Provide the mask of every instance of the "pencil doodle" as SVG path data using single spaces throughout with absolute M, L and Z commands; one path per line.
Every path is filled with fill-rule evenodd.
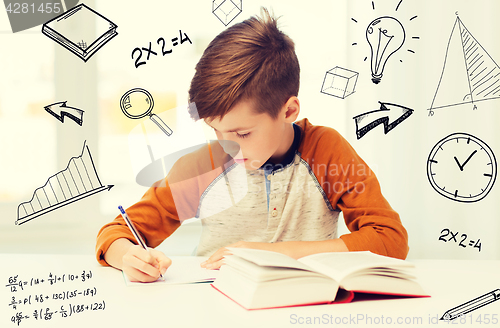
M 430 107 L 428 110 L 428 116 L 433 116 L 436 109 L 445 108 L 465 104 L 473 104 L 473 109 L 477 108 L 475 102 L 500 98 L 500 67 L 468 30 L 458 16 L 457 16 L 448 42 L 442 72 Z
M 356 127 L 356 131 L 357 139 L 361 138 L 367 133 L 378 125 L 383 124 L 384 126 L 384 133 L 386 134 L 396 127 L 398 125 L 409 117 L 414 111 L 414 110 L 407 107 L 395 104 L 380 102 L 380 109 L 364 113 L 353 117 L 355 121 Z M 398 113 L 401 112 L 397 119 L 393 120 L 390 124 L 389 114 L 394 113 L 394 112 Z M 369 119 L 369 123 L 360 128 L 360 124 L 367 116 Z
M 365 29 L 365 37 L 370 49 L 370 56 L 364 56 L 364 62 L 370 57 L 370 64 L 372 80 L 374 84 L 380 83 L 389 58 L 391 57 L 402 48 L 406 41 L 406 31 L 400 20 L 392 16 L 384 15 L 374 19 L 369 23 Z M 397 12 L 402 2 L 400 0 L 395 9 Z M 352 16 L 351 21 L 355 23 L 359 21 Z M 412 21 L 417 18 L 416 14 L 408 20 Z M 372 0 L 372 9 L 375 10 L 375 2 Z M 419 36 L 414 36 L 410 39 L 419 40 Z M 413 49 L 407 49 L 408 52 L 415 53 Z M 352 46 L 358 45 L 358 42 L 353 42 Z
M 134 119 L 138 119 L 143 118 L 147 116 L 169 137 L 173 132 L 168 125 L 165 124 L 162 119 L 152 112 L 154 105 L 154 101 L 152 95 L 148 91 L 141 88 L 135 88 L 128 91 L 124 94 L 120 100 L 120 107 L 123 113 L 129 118 Z M 130 112 L 133 110 L 135 112 Z
M 4 0 L 4 3 L 11 27 L 13 33 L 19 32 L 42 24 L 65 12 L 78 4 L 79 0 L 53 0 L 45 2 L 39 1 L 24 1 L 20 2 L 19 0 Z
M 453 133 L 442 139 L 434 146 L 429 155 L 427 162 L 427 174 L 429 182 L 436 191 L 443 196 L 454 201 L 470 203 L 471 202 L 476 202 L 484 198 L 489 193 L 493 186 L 496 179 L 497 171 L 497 164 L 495 156 L 490 147 L 480 139 L 472 135 L 465 133 Z
M 322 87 L 320 92 L 343 99 L 348 96 L 355 92 L 355 89 L 359 73 L 337 66 L 332 69 L 328 70 L 325 75 Z
M 72 157 L 65 169 L 51 176 L 43 186 L 36 189 L 30 201 L 24 202 L 19 205 L 17 211 L 18 215 L 15 224 L 20 225 L 40 216 L 57 209 L 102 191 L 111 189 L 114 185 L 102 185 L 93 162 L 88 146 L 84 143 L 82 151 L 80 155 L 76 157 Z
M 498 300 L 500 299 L 500 289 L 496 289 L 469 301 L 462 304 L 449 310 L 444 313 L 440 320 L 450 321 L 460 317 L 466 314 Z
M 83 121 L 83 117 L 84 111 L 73 107 L 66 106 L 67 100 L 62 102 L 58 102 L 44 107 L 46 111 L 56 118 L 61 122 L 64 123 L 64 117 L 67 117 L 74 121 L 82 127 Z
M 242 0 L 212 0 L 212 13 L 226 26 L 237 16 L 242 12 Z
M 43 24 L 42 33 L 72 52 L 86 62 L 101 48 L 118 34 L 116 30 L 118 26 L 83 3 Z M 88 28 L 89 24 L 95 25 L 95 30 Z

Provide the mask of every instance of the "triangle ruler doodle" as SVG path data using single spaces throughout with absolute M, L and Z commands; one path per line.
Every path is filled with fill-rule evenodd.
M 450 107 L 459 105 L 500 98 L 500 67 L 469 31 L 458 16 L 451 33 L 446 52 L 443 68 L 439 82 L 429 110 L 429 116 L 433 115 L 435 109 Z
M 18 217 L 16 221 L 16 226 L 25 223 L 37 217 L 102 191 L 110 190 L 114 185 L 103 185 L 100 180 L 90 153 L 88 146 L 84 143 L 83 149 L 80 155 L 76 157 L 72 157 L 65 169 L 51 176 L 43 186 L 36 189 L 30 201 L 22 203 L 18 206 Z

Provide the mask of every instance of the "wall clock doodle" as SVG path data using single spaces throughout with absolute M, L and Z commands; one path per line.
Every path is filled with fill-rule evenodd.
M 433 148 L 430 153 L 427 162 L 427 174 L 429 181 L 434 189 L 443 196 L 449 199 L 460 202 L 475 202 L 481 200 L 489 193 L 493 186 L 496 179 L 497 171 L 497 165 L 495 157 L 490 147 L 481 140 L 474 136 L 466 133 L 454 133 L 439 141 Z

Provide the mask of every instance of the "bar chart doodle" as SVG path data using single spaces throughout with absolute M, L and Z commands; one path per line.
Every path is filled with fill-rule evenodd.
M 103 191 L 112 189 L 113 185 L 103 185 L 100 180 L 90 153 L 88 146 L 84 143 L 83 149 L 80 155 L 76 157 L 72 157 L 65 169 L 51 176 L 43 186 L 36 189 L 30 201 L 21 203 L 18 207 L 18 216 L 16 221 L 16 225 L 20 225 L 42 215 L 87 197 Z
M 441 76 L 427 116 L 433 116 L 436 109 L 445 108 L 465 104 L 474 104 L 473 108 L 476 109 L 475 102 L 500 98 L 500 67 L 468 30 L 457 15 L 448 43 Z

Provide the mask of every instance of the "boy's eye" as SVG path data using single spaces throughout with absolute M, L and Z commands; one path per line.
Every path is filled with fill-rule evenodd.
M 250 134 L 250 132 L 242 134 L 239 133 L 236 133 L 237 137 L 240 138 L 245 138 L 249 136 Z

